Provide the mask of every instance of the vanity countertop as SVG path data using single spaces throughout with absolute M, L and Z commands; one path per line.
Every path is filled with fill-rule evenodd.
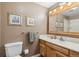
M 63 47 L 74 51 L 79 52 L 79 43 L 72 42 L 68 41 L 64 40 L 66 41 L 62 41 L 58 39 L 52 39 L 46 35 L 41 35 L 40 34 L 39 39 L 52 43 Z

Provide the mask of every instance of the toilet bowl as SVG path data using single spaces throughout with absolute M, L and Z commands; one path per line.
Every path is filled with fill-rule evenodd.
M 22 52 L 22 46 L 23 42 L 16 42 L 14 43 L 9 43 L 5 44 L 6 57 L 22 57 L 20 55 Z

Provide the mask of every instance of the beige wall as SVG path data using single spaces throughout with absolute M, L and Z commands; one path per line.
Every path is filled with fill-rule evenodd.
M 1 36 L 2 32 L 1 29 L 2 29 L 1 26 L 2 28 L 1 23 L 1 19 L 2 21 L 1 17 L 2 13 L 1 8 L 1 1 L 0 3 L 0 56 L 3 56 L 4 51 L 2 47 L 2 46 L 1 42 L 2 44 L 1 40 Z
M 43 34 L 47 33 L 47 11 L 48 9 L 36 4 L 32 3 L 33 2 L 30 2 L 26 3 L 2 3 L 2 12 L 1 10 L 2 14 L 2 46 L 7 43 L 11 42 L 22 41 L 24 42 L 23 46 L 24 50 L 25 48 L 29 48 L 30 52 L 29 55 L 31 55 L 35 54 L 38 50 L 36 49 L 37 47 L 38 42 L 37 44 L 38 41 L 37 40 L 32 44 L 28 43 L 27 33 L 31 31 L 38 32 L 40 33 L 38 34 Z M 8 19 L 7 15 L 8 13 L 12 13 L 21 15 L 22 17 L 22 25 L 20 26 L 14 26 L 8 25 Z M 36 21 L 36 25 L 32 27 L 26 26 L 26 20 L 25 16 L 30 17 L 35 17 Z M 23 31 L 24 33 L 24 35 L 20 36 L 20 35 Z
M 0 4 L 0 48 L 1 46 L 1 2 Z

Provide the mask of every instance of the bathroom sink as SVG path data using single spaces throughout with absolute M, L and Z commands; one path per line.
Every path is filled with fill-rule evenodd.
M 52 36 L 50 36 L 50 39 L 54 39 L 54 37 Z
M 50 39 L 54 39 L 54 36 L 52 35 L 46 35 L 46 37 Z
M 62 41 L 66 41 L 67 40 L 61 39 L 58 40 Z
M 62 39 L 60 39 L 60 37 L 56 37 L 56 39 L 53 38 L 53 40 L 51 36 L 43 35 L 40 36 L 40 39 L 45 40 L 46 41 L 72 50 L 77 51 L 79 52 L 79 48 L 78 47 L 79 47 L 79 43 L 77 43 L 73 41 L 70 41 L 66 39 L 64 37 L 63 40 Z M 77 48 L 76 47 L 77 47 Z

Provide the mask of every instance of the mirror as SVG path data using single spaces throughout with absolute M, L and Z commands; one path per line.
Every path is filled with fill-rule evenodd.
M 55 15 L 49 16 L 49 32 L 79 32 L 79 7 L 74 7 L 74 8 L 67 10 L 64 11 L 60 13 Z

